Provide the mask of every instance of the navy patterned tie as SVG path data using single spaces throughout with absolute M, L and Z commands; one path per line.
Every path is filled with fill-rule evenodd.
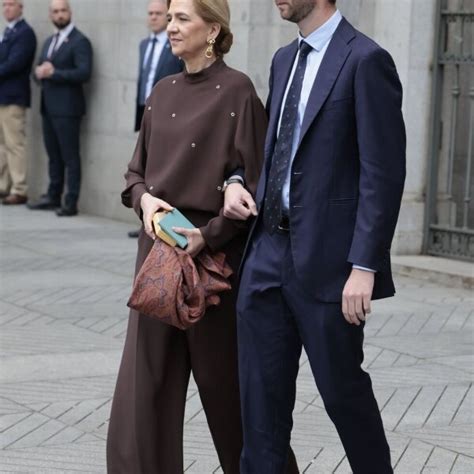
M 286 178 L 291 159 L 292 147 L 296 122 L 298 118 L 298 110 L 300 98 L 307 61 L 307 57 L 313 48 L 303 40 L 300 44 L 299 58 L 292 82 L 289 89 L 283 111 L 279 133 L 272 158 L 271 166 L 268 178 L 267 187 L 264 204 L 264 224 L 267 231 L 272 234 L 277 228 L 281 220 L 282 189 Z

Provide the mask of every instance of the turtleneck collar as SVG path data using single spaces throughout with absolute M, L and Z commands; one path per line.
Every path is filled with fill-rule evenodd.
M 193 73 L 189 73 L 184 70 L 184 77 L 187 82 L 194 83 L 202 82 L 207 80 L 212 77 L 215 73 L 225 66 L 225 64 L 222 58 L 217 58 L 211 65 L 205 68 L 200 71 Z

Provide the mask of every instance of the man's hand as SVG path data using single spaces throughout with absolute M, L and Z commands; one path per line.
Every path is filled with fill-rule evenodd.
M 349 278 L 347 281 L 343 291 L 342 306 L 342 311 L 347 322 L 359 326 L 361 322 L 366 320 L 366 315 L 371 313 L 371 300 L 374 284 L 375 273 L 353 268 Z
M 42 64 L 43 72 L 43 78 L 48 78 L 52 76 L 54 74 L 55 70 L 55 69 L 52 63 L 48 61 L 47 61 Z
M 199 254 L 204 248 L 206 244 L 201 232 L 200 229 L 189 229 L 177 227 L 173 227 L 173 231 L 186 237 L 188 243 L 185 249 L 193 258 Z
M 55 69 L 52 63 L 48 61 L 44 62 L 35 68 L 35 75 L 38 80 L 46 79 L 50 77 L 54 74 Z
M 43 65 L 38 65 L 35 69 L 35 76 L 38 80 L 42 80 L 44 77 L 44 72 Z
M 227 188 L 225 192 L 224 213 L 223 211 L 225 217 L 236 220 L 246 220 L 251 216 L 257 216 L 257 209 L 256 204 L 251 194 L 239 183 L 232 183 Z
M 144 193 L 141 198 L 141 208 L 143 212 L 143 217 L 144 229 L 146 233 L 154 241 L 156 237 L 153 226 L 153 222 L 152 222 L 154 214 L 160 210 L 168 211 L 172 211 L 174 209 L 171 205 L 164 201 L 155 197 L 148 193 Z

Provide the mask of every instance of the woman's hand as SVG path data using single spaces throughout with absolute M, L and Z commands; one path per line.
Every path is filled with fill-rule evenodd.
M 232 183 L 227 188 L 225 192 L 224 207 L 223 213 L 225 217 L 236 220 L 247 220 L 251 216 L 257 216 L 257 208 L 252 196 L 240 183 Z
M 199 254 L 204 248 L 206 245 L 206 243 L 199 228 L 189 229 L 177 227 L 173 227 L 173 231 L 186 237 L 188 243 L 185 249 L 186 252 L 190 254 L 193 258 Z
M 155 213 L 161 210 L 168 211 L 172 211 L 173 207 L 165 201 L 157 198 L 148 193 L 142 195 L 140 204 L 143 212 L 143 217 L 144 229 L 146 233 L 152 240 L 156 239 L 152 221 Z

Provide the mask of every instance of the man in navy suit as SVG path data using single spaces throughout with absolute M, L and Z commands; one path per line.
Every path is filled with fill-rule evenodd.
M 299 25 L 299 38 L 276 53 L 272 61 L 268 103 L 269 125 L 265 153 L 265 162 L 255 200 L 235 181 L 226 188 L 226 217 L 243 219 L 256 215 L 243 263 L 238 306 L 239 363 L 244 435 L 241 473 L 282 473 L 287 465 L 299 359 L 304 346 L 318 388 L 326 409 L 338 432 L 353 472 L 357 474 L 392 474 L 390 453 L 369 375 L 362 370 L 364 322 L 371 309 L 371 300 L 395 295 L 390 264 L 390 248 L 399 212 L 405 177 L 405 129 L 401 111 L 402 89 L 392 57 L 374 42 L 356 30 L 342 17 L 333 0 L 274 0 L 282 17 Z
M 150 30 L 150 35 L 141 41 L 139 47 L 139 69 L 137 85 L 137 101 L 135 127 L 135 131 L 139 131 L 144 110 L 145 101 L 150 94 L 153 87 L 158 81 L 167 76 L 181 72 L 183 68 L 183 64 L 181 60 L 172 54 L 166 31 L 167 21 L 167 4 L 166 0 L 154 0 L 148 3 L 148 26 Z
M 150 94 L 153 87 L 158 81 L 167 76 L 181 72 L 183 68 L 183 64 L 181 60 L 172 54 L 166 31 L 167 21 L 167 4 L 166 0 L 151 0 L 148 5 L 148 26 L 150 30 L 150 35 L 141 41 L 139 47 L 139 69 L 137 85 L 137 93 L 135 123 L 135 131 L 139 131 L 144 111 L 145 102 Z M 137 238 L 140 230 L 128 232 L 129 237 L 133 238 Z
M 47 193 L 36 203 L 29 204 L 30 209 L 56 209 L 57 216 L 73 216 L 77 214 L 77 204 L 79 197 L 81 178 L 80 147 L 80 124 L 86 109 L 83 84 L 90 79 L 92 66 L 92 48 L 89 39 L 77 29 L 72 22 L 71 8 L 67 0 L 52 0 L 50 4 L 50 18 L 57 30 L 55 34 L 46 40 L 35 73 L 36 78 L 41 84 L 41 110 L 43 122 L 43 137 L 49 160 L 49 175 L 50 181 Z M 61 202 L 66 180 L 67 190 L 63 204 Z
M 5 205 L 24 204 L 27 200 L 27 170 L 25 132 L 26 110 L 31 104 L 30 74 L 36 48 L 36 37 L 33 30 L 23 18 L 23 0 L 3 0 L 3 12 L 7 25 L 0 42 L 0 195 Z

